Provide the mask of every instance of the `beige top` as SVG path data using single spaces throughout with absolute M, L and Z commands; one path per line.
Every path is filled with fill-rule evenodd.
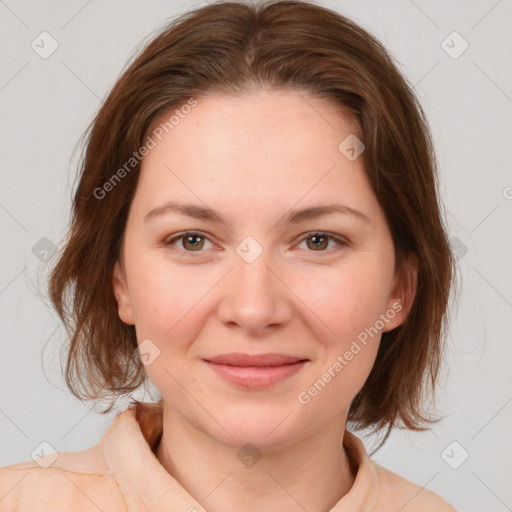
M 118 414 L 98 445 L 83 451 L 59 453 L 55 461 L 55 452 L 35 461 L 19 463 L 0 468 L 0 512 L 99 512 L 129 512 L 156 511 L 205 512 L 205 508 L 184 489 L 164 468 L 154 454 L 162 433 L 163 409 L 161 402 L 154 404 L 137 404 Z M 415 484 L 380 466 L 369 458 L 362 441 L 346 430 L 343 441 L 351 463 L 357 470 L 355 481 L 349 492 L 329 512 L 398 512 L 424 511 L 451 512 L 457 511 L 436 494 Z

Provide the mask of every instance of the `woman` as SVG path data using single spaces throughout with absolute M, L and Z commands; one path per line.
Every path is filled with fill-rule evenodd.
M 65 379 L 74 395 L 82 399 L 111 399 L 110 411 L 117 399 L 151 380 L 163 397 L 156 405 L 135 401 L 117 417 L 98 445 L 82 452 L 53 454 L 0 469 L 1 510 L 91 510 L 286 511 L 454 510 L 445 500 L 373 462 L 347 424 L 384 433 L 383 443 L 394 426 L 420 431 L 433 419 L 425 412 L 425 397 L 433 393 L 441 356 L 453 263 L 438 202 L 434 149 L 423 111 L 387 53 L 375 38 L 342 15 L 307 2 L 285 1 L 252 6 L 233 2 L 217 3 L 192 11 L 173 21 L 145 47 L 116 83 L 91 126 L 74 201 L 69 237 L 50 278 L 50 298 L 71 335 Z

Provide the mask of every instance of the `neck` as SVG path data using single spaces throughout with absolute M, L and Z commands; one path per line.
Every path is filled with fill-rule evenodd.
M 240 448 L 226 445 L 188 423 L 170 407 L 164 406 L 163 433 L 155 454 L 162 465 L 196 501 L 200 502 L 210 512 L 223 512 L 230 510 L 258 511 L 263 510 L 270 512 L 286 510 L 290 512 L 319 511 L 328 511 L 349 491 L 353 484 L 355 477 L 351 470 L 348 456 L 342 444 L 345 422 L 334 425 L 275 450 L 255 453 L 247 452 L 246 465 L 240 461 Z

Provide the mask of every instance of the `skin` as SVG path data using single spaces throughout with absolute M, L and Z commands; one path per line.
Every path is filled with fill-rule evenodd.
M 361 157 L 351 162 L 337 149 L 341 141 L 356 131 L 349 117 L 326 100 L 289 90 L 255 90 L 240 97 L 215 95 L 198 98 L 198 104 L 143 159 L 140 177 L 127 222 L 120 259 L 114 270 L 113 285 L 122 321 L 135 327 L 139 344 L 148 337 L 161 353 L 145 370 L 164 398 L 164 431 L 156 455 L 168 472 L 210 512 L 243 511 L 327 511 L 349 491 L 355 479 L 341 443 L 351 401 L 364 384 L 374 363 L 381 334 L 374 337 L 307 405 L 300 404 L 297 394 L 310 388 L 365 329 L 370 327 L 398 301 L 405 305 L 381 331 L 390 331 L 402 323 L 413 299 L 417 267 L 409 261 L 402 278 L 394 272 L 395 252 L 387 221 L 363 173 Z M 227 382 L 210 369 L 202 358 L 233 352 L 289 354 L 310 360 L 297 374 L 266 389 L 245 389 Z M 347 205 L 364 213 L 370 222 L 337 213 L 291 225 L 276 224 L 291 209 L 333 203 Z M 167 213 L 143 222 L 148 212 L 172 199 L 211 207 L 226 219 L 223 224 Z M 236 253 L 237 246 L 250 235 L 264 251 L 250 264 Z M 244 466 L 237 457 L 238 449 L 250 441 L 263 456 L 253 467 Z M 304 235 L 319 230 L 349 242 L 339 246 L 333 238 L 316 245 Z M 166 247 L 165 242 L 187 230 L 198 230 L 202 239 L 179 239 Z

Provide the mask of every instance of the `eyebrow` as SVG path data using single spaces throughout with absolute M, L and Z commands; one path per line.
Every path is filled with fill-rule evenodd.
M 331 214 L 342 214 L 351 216 L 367 223 L 371 223 L 370 218 L 362 212 L 345 205 L 337 204 L 330 204 L 328 205 L 314 206 L 301 209 L 292 210 L 285 215 L 277 224 L 297 224 L 312 219 Z M 184 203 L 175 201 L 170 201 L 149 211 L 144 218 L 145 223 L 157 217 L 167 214 L 174 213 L 194 218 L 200 220 L 226 224 L 222 216 L 210 208 L 188 203 Z

